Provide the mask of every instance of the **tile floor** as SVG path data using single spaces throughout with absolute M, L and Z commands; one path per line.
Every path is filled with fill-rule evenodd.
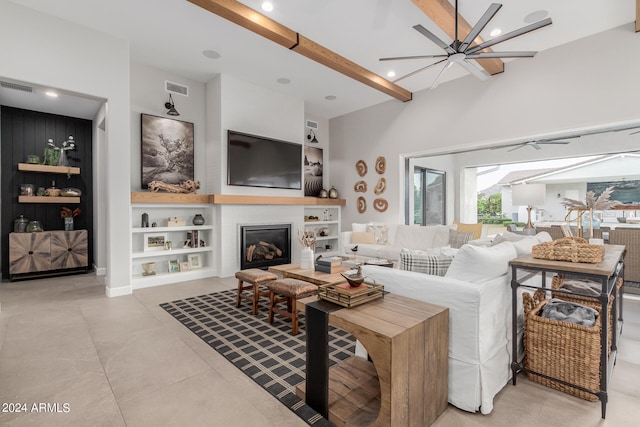
M 0 425 L 7 426 L 305 426 L 303 422 L 160 308 L 159 303 L 235 287 L 234 278 L 200 280 L 139 290 L 132 295 L 115 298 L 105 298 L 102 278 L 90 274 L 0 284 Z M 435 423 L 436 427 L 451 426 L 636 426 L 640 417 L 640 299 L 626 299 L 624 332 L 621 339 L 618 359 L 611 384 L 606 422 L 600 420 L 600 403 L 587 402 L 533 383 L 520 374 L 517 386 L 507 385 L 494 401 L 494 412 L 488 415 L 466 413 L 451 406 Z M 27 405 L 26 412 L 16 412 L 16 404 Z

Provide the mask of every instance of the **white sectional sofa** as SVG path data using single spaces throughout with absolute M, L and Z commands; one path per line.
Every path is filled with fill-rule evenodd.
M 399 261 L 401 249 L 416 249 L 423 250 L 442 247 L 449 245 L 450 230 L 456 230 L 457 225 L 430 225 L 426 226 L 412 225 L 375 223 L 365 224 L 353 223 L 351 231 L 341 232 L 341 247 L 344 254 L 353 255 L 352 248 L 357 246 L 356 256 L 361 257 L 382 258 L 394 261 Z M 372 229 L 376 240 L 370 241 L 363 234 L 371 234 Z M 364 240 L 359 240 L 355 237 L 364 237 Z
M 460 409 L 472 412 L 480 411 L 485 415 L 493 410 L 493 398 L 505 385 L 511 376 L 512 333 L 510 271 L 508 263 L 511 259 L 530 252 L 533 245 L 552 239 L 547 233 L 540 233 L 536 236 L 518 236 L 512 233 L 505 233 L 506 237 L 501 237 L 497 240 L 507 240 L 492 246 L 465 244 L 457 251 L 444 277 L 436 276 L 393 268 L 364 265 L 363 272 L 368 279 L 384 285 L 386 291 L 450 308 L 448 401 Z M 539 276 L 528 279 L 540 281 Z M 362 346 L 358 351 L 362 356 Z

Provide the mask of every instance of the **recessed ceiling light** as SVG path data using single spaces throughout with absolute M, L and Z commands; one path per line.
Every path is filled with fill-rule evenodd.
M 393 76 L 394 78 L 396 74 L 395 71 L 390 71 L 387 73 L 387 77 L 392 78 Z
M 286 78 L 279 78 L 278 77 L 277 82 L 284 85 L 285 84 L 289 84 L 291 82 L 290 79 Z
M 549 14 L 549 12 L 545 10 L 540 10 L 533 12 L 525 16 L 524 21 L 524 22 L 529 24 L 532 23 L 537 22 L 546 18 Z
M 202 51 L 202 54 L 206 57 L 210 59 L 217 59 L 221 57 L 220 53 L 217 52 L 209 49 L 207 50 Z
M 336 99 L 337 97 L 333 95 L 328 95 L 324 97 L 326 98 L 324 99 L 331 101 Z
M 266 1 L 261 4 L 261 7 L 264 11 L 269 12 L 273 11 L 274 7 L 272 3 L 268 1 Z
M 490 36 L 493 37 L 495 37 L 501 34 L 502 32 L 503 31 L 499 28 L 495 28 L 490 32 Z
M 58 97 L 58 94 L 52 91 L 48 91 L 44 93 L 49 97 L 56 98 Z

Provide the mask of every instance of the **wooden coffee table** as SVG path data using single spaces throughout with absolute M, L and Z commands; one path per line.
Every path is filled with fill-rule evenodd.
M 301 269 L 299 264 L 285 264 L 269 267 L 269 271 L 280 275 L 284 278 L 292 278 L 309 282 L 319 286 L 322 285 L 329 285 L 342 283 L 346 281 L 339 273 L 332 273 L 332 274 L 316 271 L 313 269 Z M 340 273 L 350 269 L 349 267 L 340 267 Z

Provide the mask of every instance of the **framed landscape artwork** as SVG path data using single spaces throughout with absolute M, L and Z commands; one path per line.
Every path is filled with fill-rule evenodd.
M 319 194 L 323 187 L 323 150 L 320 148 L 305 146 L 304 149 L 304 195 L 310 197 L 317 197 Z
M 179 184 L 187 180 L 194 180 L 194 124 L 187 122 L 145 114 L 141 114 L 141 186 L 145 190 L 151 181 L 160 181 L 170 184 Z

